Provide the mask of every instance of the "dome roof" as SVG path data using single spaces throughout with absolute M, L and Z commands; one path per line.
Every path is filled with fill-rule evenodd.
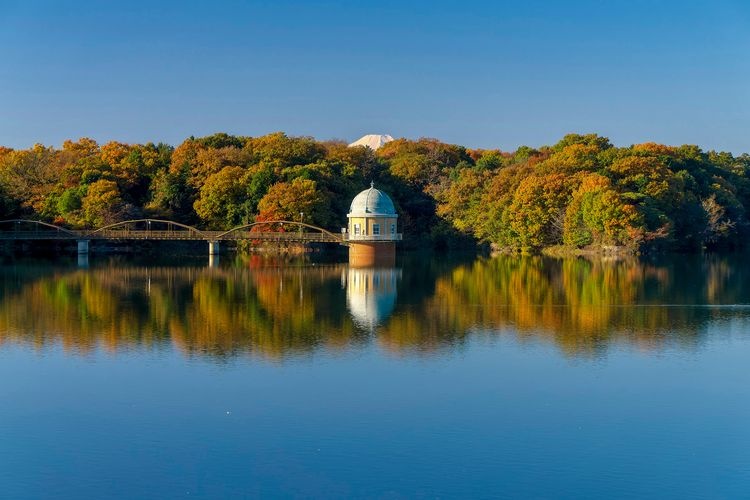
M 370 188 L 359 193 L 353 200 L 350 207 L 349 216 L 382 216 L 397 217 L 396 211 L 393 202 L 387 194 L 375 188 L 373 183 Z

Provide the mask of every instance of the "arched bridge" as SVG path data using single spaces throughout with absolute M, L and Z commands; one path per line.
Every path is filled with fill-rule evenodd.
M 218 242 L 244 240 L 263 242 L 318 242 L 348 244 L 346 236 L 334 233 L 323 228 L 302 222 L 279 220 L 257 222 L 243 225 L 227 230 L 204 230 L 174 221 L 157 219 L 142 219 L 123 221 L 90 230 L 72 230 L 41 221 L 18 219 L 0 221 L 0 240 L 77 240 L 79 244 L 79 253 L 88 252 L 88 240 L 203 240 L 209 243 L 210 254 L 218 250 Z

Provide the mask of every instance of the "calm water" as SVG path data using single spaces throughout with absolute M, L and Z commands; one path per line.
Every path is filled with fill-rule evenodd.
M 580 259 L 505 258 L 458 261 L 412 257 L 389 269 L 352 269 L 343 264 L 305 264 L 252 258 L 210 268 L 202 261 L 156 266 L 125 260 L 91 259 L 87 269 L 70 262 L 9 261 L 0 270 L 0 498 L 440 497 L 445 498 L 749 498 L 750 490 L 750 265 L 745 258 L 681 257 L 657 261 L 591 262 Z

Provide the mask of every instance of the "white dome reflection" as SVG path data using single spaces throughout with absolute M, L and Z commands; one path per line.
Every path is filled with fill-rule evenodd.
M 346 288 L 347 306 L 355 324 L 364 329 L 372 330 L 379 325 L 391 315 L 395 307 L 397 295 L 397 285 L 402 273 L 401 269 L 391 268 L 349 268 L 342 276 L 342 281 Z

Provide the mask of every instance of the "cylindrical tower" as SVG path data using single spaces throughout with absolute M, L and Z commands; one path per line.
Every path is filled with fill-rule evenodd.
M 402 240 L 402 235 L 397 230 L 397 220 L 398 216 L 392 201 L 388 195 L 377 189 L 371 184 L 370 188 L 359 193 L 352 201 L 348 215 L 348 227 L 344 237 L 349 243 L 349 256 L 350 266 L 392 265 L 395 261 L 395 242 Z

